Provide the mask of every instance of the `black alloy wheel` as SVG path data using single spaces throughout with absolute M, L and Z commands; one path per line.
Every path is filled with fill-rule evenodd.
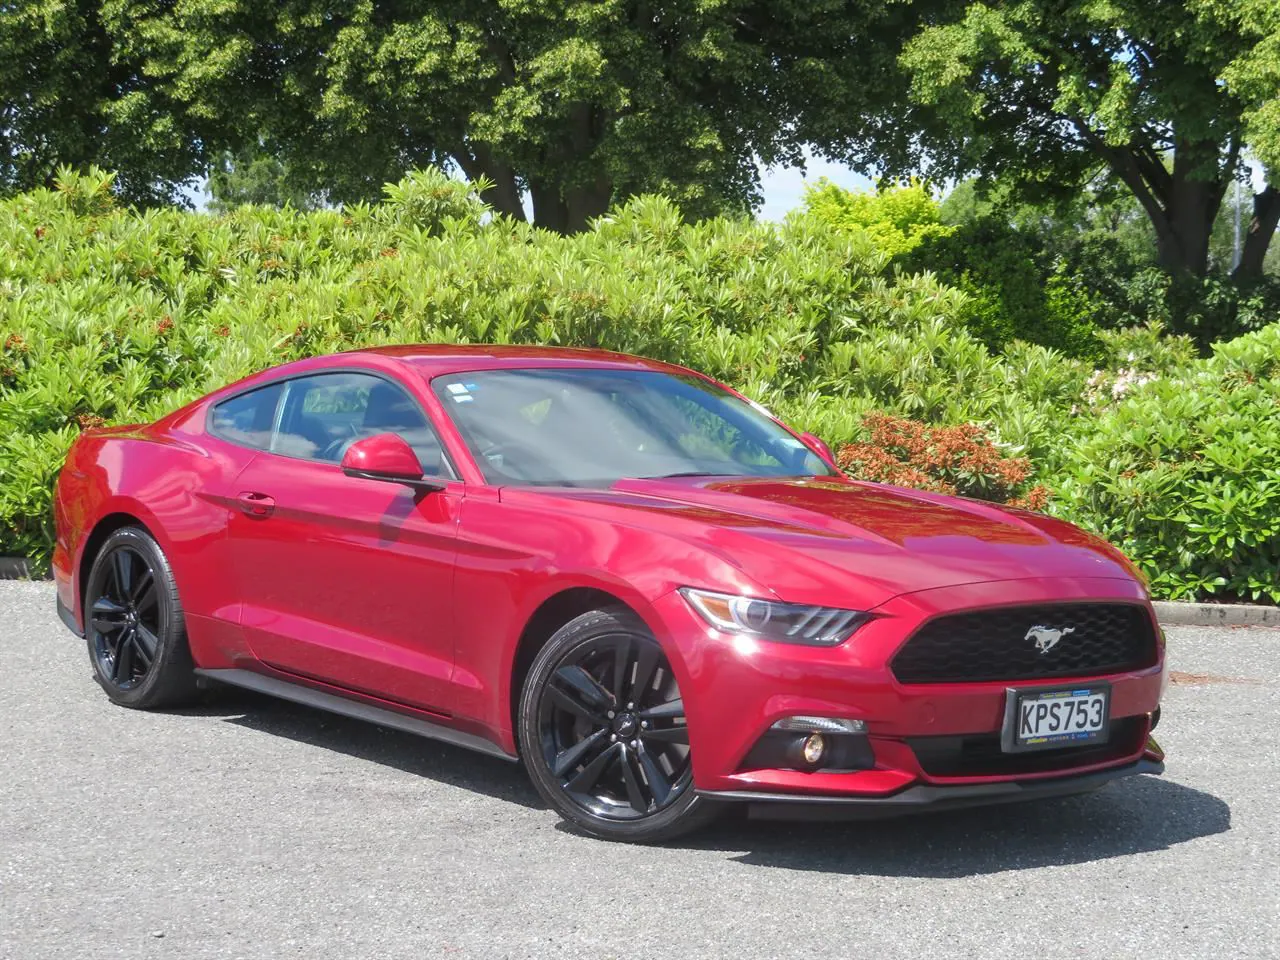
M 196 690 L 193 666 L 187 643 L 184 618 L 169 564 L 152 537 L 140 528 L 126 527 L 111 533 L 100 549 L 89 574 L 84 595 L 85 633 L 95 677 L 110 699 L 123 705 L 146 709 L 190 700 Z
M 95 652 L 98 670 L 120 690 L 131 689 L 144 680 L 154 664 L 159 648 L 159 598 L 154 573 L 143 556 L 131 545 L 121 544 L 108 555 L 107 575 L 100 587 L 100 593 L 89 608 L 90 626 L 95 639 Z
M 534 782 L 546 800 L 563 815 L 592 834 L 612 839 L 647 841 L 668 839 L 691 830 L 715 813 L 711 804 L 694 794 L 688 728 L 679 687 L 664 652 L 640 620 L 624 609 L 586 613 L 559 630 L 535 660 L 522 698 L 521 741 Z

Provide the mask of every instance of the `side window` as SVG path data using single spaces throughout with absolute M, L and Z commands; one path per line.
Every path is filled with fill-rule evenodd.
M 289 380 L 279 428 L 271 447 L 273 453 L 338 464 L 350 443 L 361 438 L 387 432 L 400 434 L 416 452 L 426 475 L 438 475 L 446 471 L 440 444 L 420 408 L 403 389 L 378 377 L 356 373 L 331 373 Z
M 216 405 L 212 413 L 211 432 L 234 443 L 264 450 L 269 449 L 277 406 L 283 390 L 283 384 L 276 383 L 231 398 Z

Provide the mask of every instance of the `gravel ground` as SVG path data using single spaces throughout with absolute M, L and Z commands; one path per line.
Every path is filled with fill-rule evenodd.
M 1167 776 L 1123 781 L 1083 798 L 866 825 L 726 823 L 673 847 L 635 848 L 589 840 L 560 826 L 515 765 L 255 696 L 227 693 L 205 709 L 146 715 L 109 705 L 91 678 L 83 644 L 60 626 L 47 583 L 0 583 L 0 619 L 8 629 L 0 650 L 0 958 L 193 958 L 676 957 L 1280 957 L 1280 807 L 1274 789 L 1280 762 L 1280 630 L 1171 628 L 1172 667 L 1183 674 L 1169 691 L 1160 737 L 1170 756 Z

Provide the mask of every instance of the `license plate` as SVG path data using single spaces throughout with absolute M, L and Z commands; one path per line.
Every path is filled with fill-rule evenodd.
M 1002 748 L 1006 753 L 1074 746 L 1106 742 L 1109 730 L 1110 687 L 1105 685 L 1094 684 L 1064 688 L 1027 690 L 1012 688 L 1007 689 L 1004 727 L 1002 733 Z

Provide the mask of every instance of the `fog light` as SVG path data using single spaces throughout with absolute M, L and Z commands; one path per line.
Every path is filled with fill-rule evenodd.
M 826 743 L 824 738 L 821 734 L 815 733 L 805 738 L 802 748 L 802 757 L 807 765 L 818 767 L 824 756 L 826 749 Z
M 792 732 L 807 732 L 837 734 L 853 734 L 866 733 L 865 721 L 849 719 L 812 716 L 794 716 L 782 719 L 774 723 L 771 729 Z

